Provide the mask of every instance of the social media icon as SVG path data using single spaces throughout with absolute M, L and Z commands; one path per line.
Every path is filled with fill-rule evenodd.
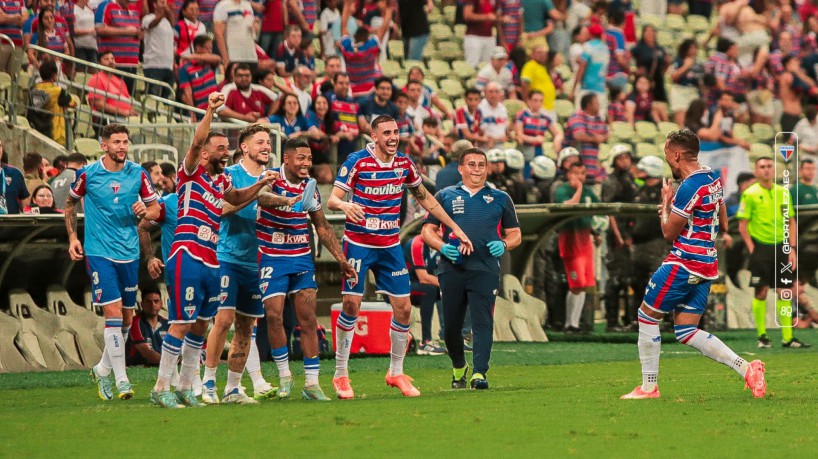
M 780 299 L 783 300 L 791 300 L 792 298 L 792 290 L 786 289 L 782 289 L 780 293 Z

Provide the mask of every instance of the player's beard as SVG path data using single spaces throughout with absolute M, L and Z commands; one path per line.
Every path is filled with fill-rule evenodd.
M 112 161 L 116 163 L 121 164 L 125 162 L 127 158 L 127 150 L 122 156 L 121 160 L 118 152 L 110 152 L 109 151 L 108 156 Z

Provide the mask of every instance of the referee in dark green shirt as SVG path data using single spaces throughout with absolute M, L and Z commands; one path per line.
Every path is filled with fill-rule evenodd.
M 508 194 L 490 187 L 486 184 L 487 174 L 487 157 L 481 149 L 473 148 L 463 152 L 459 159 L 459 171 L 463 182 L 443 189 L 435 197 L 445 211 L 466 234 L 473 244 L 474 252 L 468 255 L 462 255 L 455 246 L 456 242 L 450 239 L 451 230 L 444 227 L 442 239 L 438 232 L 441 225 L 440 221 L 430 214 L 425 221 L 422 232 L 423 239 L 431 248 L 439 251 L 442 255 L 438 270 L 444 316 L 444 333 L 446 345 L 453 365 L 452 388 L 459 389 L 467 387 L 468 365 L 465 358 L 461 331 L 467 307 L 472 319 L 474 372 L 469 383 L 473 389 L 489 389 L 486 378 L 493 341 L 493 312 L 500 276 L 500 258 L 506 250 L 514 249 L 521 243 L 521 233 L 513 202 Z

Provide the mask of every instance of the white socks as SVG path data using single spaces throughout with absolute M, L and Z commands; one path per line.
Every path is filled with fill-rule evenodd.
M 336 351 L 336 369 L 334 377 L 348 377 L 348 363 L 351 346 L 354 334 L 355 323 L 358 317 L 349 316 L 342 311 L 337 320 L 335 329 Z
M 192 390 L 195 378 L 199 368 L 199 362 L 201 358 L 201 352 L 204 342 L 204 337 L 195 335 L 189 333 L 185 336 L 184 343 L 184 347 L 182 350 L 182 365 L 179 383 L 177 390 L 182 391 Z
M 105 319 L 104 339 L 105 345 L 103 358 L 101 363 L 105 363 L 106 357 L 113 371 L 115 380 L 117 384 L 128 381 L 126 370 L 125 353 L 125 343 L 121 333 L 122 318 L 117 319 Z
M 403 375 L 403 365 L 408 343 L 409 330 L 410 326 L 398 323 L 393 316 L 390 326 L 391 351 L 390 356 L 390 369 L 389 371 L 392 376 Z
M 740 376 L 744 377 L 749 367 L 749 363 L 738 355 L 727 346 L 717 337 L 692 325 L 674 326 L 677 339 L 683 344 L 690 346 L 698 350 L 707 357 L 718 362 L 728 366 L 738 373 Z
M 586 294 L 585 290 L 578 294 L 574 294 L 569 291 L 566 297 L 566 326 L 570 326 L 576 328 L 580 328 L 580 320 L 582 315 Z
M 161 357 L 158 373 L 157 381 L 154 387 L 154 392 L 159 392 L 169 390 L 171 386 L 171 380 L 173 379 L 176 369 L 179 356 L 183 343 L 181 340 L 168 333 L 163 341 Z
M 659 320 L 651 317 L 640 310 L 638 312 L 638 327 L 639 331 L 638 344 L 638 348 L 642 370 L 643 381 L 641 386 L 643 391 L 650 392 L 655 388 L 658 382 L 658 376 L 660 352 L 661 348 L 661 339 L 659 325 Z

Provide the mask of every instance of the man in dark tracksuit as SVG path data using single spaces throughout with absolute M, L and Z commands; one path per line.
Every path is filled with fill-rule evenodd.
M 631 249 L 632 241 L 627 224 L 627 217 L 609 217 L 610 227 L 607 233 L 607 252 L 605 261 L 608 273 L 608 277 L 605 288 L 606 332 L 615 332 L 622 331 L 619 320 L 619 309 L 621 300 L 624 296 L 623 310 L 628 310 L 628 291 L 631 273 Z M 630 146 L 623 144 L 613 145 L 610 153 L 612 158 L 613 171 L 602 184 L 601 201 L 607 203 L 632 203 L 636 192 L 636 186 L 630 171 L 633 159 Z
M 467 387 L 466 375 L 469 367 L 465 360 L 461 328 L 468 307 L 472 319 L 474 372 L 469 383 L 473 389 L 488 389 L 489 385 L 486 379 L 493 340 L 493 309 L 499 284 L 500 268 L 500 258 L 506 250 L 514 249 L 521 243 L 521 234 L 513 202 L 507 193 L 492 188 L 487 185 L 487 161 L 485 153 L 481 149 L 474 148 L 464 151 L 460 158 L 459 169 L 463 182 L 438 192 L 436 198 L 445 211 L 471 240 L 474 249 L 472 253 L 460 253 L 453 243 L 459 245 L 450 238 L 451 230 L 444 227 L 443 239 L 437 234 L 441 223 L 430 213 L 425 222 L 422 232 L 423 239 L 433 249 L 439 251 L 442 255 L 438 270 L 444 314 L 444 333 L 446 344 L 453 366 L 452 388 L 459 389 Z

